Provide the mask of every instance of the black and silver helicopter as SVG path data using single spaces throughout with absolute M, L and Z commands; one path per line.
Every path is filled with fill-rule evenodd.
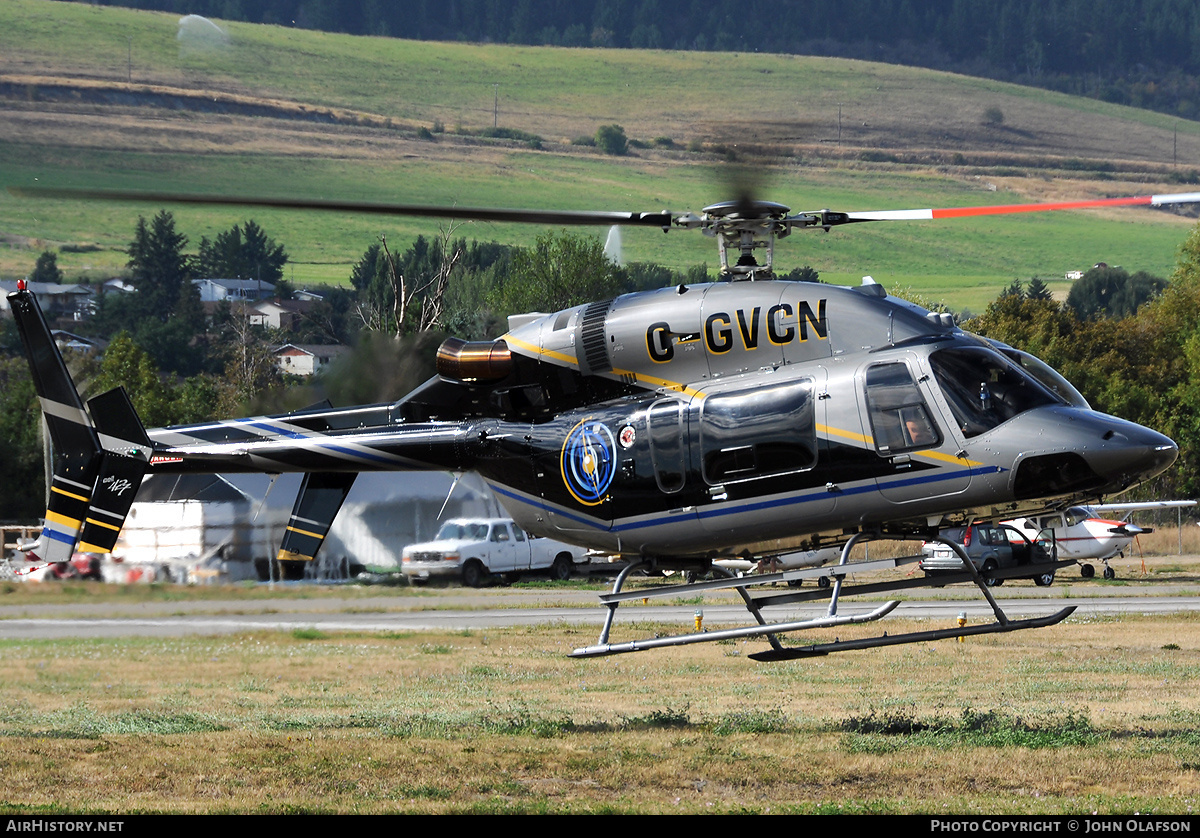
M 111 551 L 144 474 L 159 472 L 302 472 L 304 476 L 279 553 L 280 560 L 312 560 L 358 474 L 367 471 L 477 471 L 523 528 L 631 560 L 603 601 L 609 612 L 598 642 L 573 654 L 590 656 L 735 637 L 764 637 L 771 645 L 755 659 L 783 659 L 850 649 L 1045 626 L 1065 619 L 1072 607 L 1045 618 L 1013 621 L 1001 610 L 961 546 L 962 574 L 935 582 L 973 581 L 994 610 L 994 623 L 789 648 L 777 639 L 785 632 L 877 620 L 897 606 L 894 600 L 863 614 L 838 615 L 840 597 L 929 584 L 923 578 L 845 586 L 851 572 L 898 566 L 918 557 L 849 563 L 852 546 L 874 538 L 934 540 L 941 526 L 1030 515 L 1112 496 L 1164 471 L 1178 456 L 1175 443 L 1150 429 L 1094 411 L 1064 378 L 1033 356 L 961 331 L 951 318 L 888 295 L 878 283 L 849 287 L 775 280 L 771 265 L 776 241 L 792 233 L 870 221 L 927 219 L 1099 206 L 1200 202 L 1200 193 L 986 208 L 845 213 L 826 210 L 795 213 L 782 204 L 746 199 L 715 204 L 698 214 L 525 211 L 52 190 L 13 190 L 43 196 L 375 212 L 564 225 L 625 225 L 700 230 L 718 241 L 722 281 L 641 292 L 549 313 L 512 317 L 506 335 L 489 343 L 447 339 L 438 352 L 437 375 L 395 403 L 339 408 L 324 405 L 293 413 L 145 430 L 122 389 L 81 402 L 33 295 L 23 288 L 10 296 L 56 453 L 40 554 L 48 561 L 66 561 L 73 551 Z M 748 627 L 613 644 L 609 639 L 616 608 L 629 598 L 735 588 L 755 620 Z M 628 591 L 622 586 L 632 570 L 701 572 L 730 557 L 752 559 L 843 544 L 837 565 Z M 761 608 L 819 597 L 830 597 L 825 617 L 769 623 Z M 830 590 L 776 592 L 760 586 L 820 577 Z

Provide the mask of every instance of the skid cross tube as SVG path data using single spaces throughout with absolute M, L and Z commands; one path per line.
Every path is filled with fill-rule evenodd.
M 735 629 L 647 639 L 618 644 L 599 643 L 595 645 L 574 650 L 570 657 L 591 657 L 639 651 L 656 648 L 776 634 L 814 628 L 828 627 L 874 621 L 885 616 L 898 606 L 899 602 L 894 600 L 885 603 L 874 610 L 865 614 L 839 617 L 826 617 L 807 620 L 759 625 Z M 778 653 L 786 653 L 786 649 L 778 646 L 771 651 Z

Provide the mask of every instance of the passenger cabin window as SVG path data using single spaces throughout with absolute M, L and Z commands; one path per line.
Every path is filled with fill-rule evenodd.
M 703 476 L 709 484 L 717 484 L 790 473 L 811 468 L 816 464 L 817 456 L 812 380 L 806 379 L 754 389 L 710 396 L 703 403 L 701 414 L 701 447 Z
M 980 348 L 954 348 L 935 351 L 930 357 L 930 363 L 937 381 L 964 436 L 970 438 L 983 433 L 1022 413 L 1035 408 L 1066 403 L 1026 372 L 991 350 Z
M 869 415 L 875 447 L 881 454 L 890 455 L 912 450 L 937 446 L 942 441 L 940 432 L 932 420 L 920 390 L 905 363 L 890 363 L 871 366 L 866 373 L 866 395 Z

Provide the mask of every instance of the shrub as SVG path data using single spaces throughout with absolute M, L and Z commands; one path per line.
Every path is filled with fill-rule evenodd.
M 624 129 L 619 125 L 613 124 L 600 127 L 596 132 L 595 143 L 604 153 L 616 156 L 620 156 L 626 154 L 628 150 L 628 141 Z

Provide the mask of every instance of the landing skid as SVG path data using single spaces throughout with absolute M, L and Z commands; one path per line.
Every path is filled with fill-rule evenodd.
M 931 641 L 957 637 L 1010 632 L 1053 625 L 1074 613 L 1075 605 L 1046 617 L 1013 621 L 1004 614 L 978 571 L 959 545 L 940 538 L 923 538 L 938 541 L 954 549 L 964 564 L 964 571 L 935 577 L 897 580 L 851 586 L 843 585 L 847 575 L 900 567 L 921 560 L 921 556 L 853 562 L 847 560 L 854 545 L 868 538 L 862 534 L 850 538 L 837 565 L 628 591 L 621 590 L 630 574 L 650 563 L 631 564 L 619 574 L 610 593 L 600 597 L 608 612 L 597 644 L 573 650 L 571 657 L 594 657 L 706 642 L 762 637 L 770 643 L 771 649 L 747 656 L 756 661 L 777 661 L 826 655 L 835 652 Z M 783 647 L 777 635 L 812 629 L 867 623 L 882 619 L 899 605 L 895 599 L 862 614 L 837 615 L 841 595 L 876 594 L 919 587 L 939 586 L 965 581 L 975 582 L 993 610 L 995 621 L 984 624 L 877 637 L 796 647 Z M 713 590 L 736 590 L 757 624 L 740 628 L 657 637 L 615 644 L 608 642 L 616 611 L 623 601 L 686 596 Z M 801 620 L 769 622 L 762 615 L 761 608 L 829 597 L 826 616 Z M 830 591 L 780 592 L 752 590 L 759 587 L 814 578 L 832 582 Z M 1030 574 L 1027 566 L 989 574 L 998 577 L 1021 577 Z M 1055 569 L 1075 562 L 1067 561 L 1044 565 Z
M 891 635 L 885 634 L 880 637 L 813 645 L 809 646 L 766 651 L 747 655 L 750 659 L 761 662 L 789 660 L 827 655 L 834 652 L 939 640 L 967 636 L 1006 632 L 1050 626 L 1062 621 L 1076 610 L 1077 606 L 1069 606 L 1050 616 L 1001 624 L 997 622 L 984 625 Z

